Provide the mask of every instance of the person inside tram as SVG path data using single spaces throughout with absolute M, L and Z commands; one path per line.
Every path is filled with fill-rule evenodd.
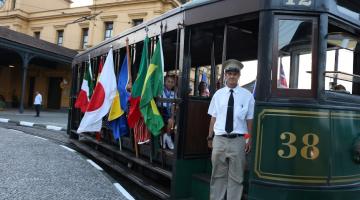
M 174 149 L 174 145 L 172 137 L 174 136 L 172 135 L 173 131 L 175 122 L 175 117 L 174 113 L 175 111 L 175 107 L 174 103 L 168 102 L 163 102 L 159 104 L 159 109 L 162 116 L 165 124 L 161 142 L 163 149 L 169 148 L 170 149 Z M 164 79 L 165 79 L 164 84 L 164 89 L 161 97 L 168 100 L 176 98 L 175 88 L 176 82 L 176 76 L 172 74 L 167 74 Z
M 198 86 L 199 95 L 202 97 L 209 97 L 210 95 L 208 88 L 207 83 L 203 81 L 201 81 Z
M 189 97 L 191 95 L 193 95 L 193 90 L 191 85 L 189 85 L 188 92 Z
M 335 85 L 333 89 L 333 90 L 337 92 L 349 94 L 350 92 L 346 90 L 345 86 L 344 86 L 340 84 L 336 85 Z

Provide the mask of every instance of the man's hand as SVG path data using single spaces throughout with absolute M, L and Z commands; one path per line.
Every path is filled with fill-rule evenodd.
M 213 145 L 213 140 L 212 139 L 207 141 L 208 143 L 208 148 L 212 149 L 213 148 L 212 143 Z
M 245 148 L 245 152 L 246 154 L 250 153 L 251 149 L 251 139 L 249 139 L 247 143 L 246 141 Z
M 169 133 L 173 130 L 175 122 L 176 121 L 172 118 L 169 118 L 168 121 L 167 130 L 165 130 Z

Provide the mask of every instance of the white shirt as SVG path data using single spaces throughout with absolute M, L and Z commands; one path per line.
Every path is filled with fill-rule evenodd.
M 41 94 L 37 94 L 34 101 L 34 105 L 41 105 L 42 101 L 42 97 Z
M 230 134 L 244 134 L 248 132 L 246 120 L 253 119 L 254 111 L 254 99 L 252 94 L 247 90 L 238 86 L 233 89 L 234 105 L 233 130 Z M 225 87 L 218 90 L 213 96 L 208 110 L 208 114 L 216 118 L 215 124 L 214 125 L 214 129 L 215 135 L 219 135 L 226 134 L 225 128 L 227 111 L 229 97 L 231 92 L 229 87 Z
M 176 95 L 174 91 L 170 91 L 165 88 L 164 89 L 161 97 L 167 99 L 172 99 L 176 98 Z M 171 107 L 172 103 L 164 102 L 165 103 L 161 103 L 160 106 L 164 107 L 169 108 Z

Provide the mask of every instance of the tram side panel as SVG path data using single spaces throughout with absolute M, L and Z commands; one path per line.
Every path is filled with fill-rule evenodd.
M 333 139 L 332 152 L 331 175 L 330 184 L 335 185 L 340 185 L 359 184 L 360 178 L 360 167 L 358 154 L 360 142 L 360 112 L 350 111 L 332 111 L 331 114 L 332 129 Z M 359 195 L 356 199 L 360 199 Z M 359 190 L 360 186 L 357 186 Z
M 360 193 L 360 187 L 354 187 L 353 184 L 360 180 L 358 176 L 360 170 L 357 164 L 353 162 L 351 151 L 354 140 L 357 136 L 356 130 L 360 130 L 358 126 L 360 126 L 353 112 L 335 112 L 324 109 L 281 108 L 267 107 L 257 107 L 254 123 L 252 164 L 251 169 L 249 199 L 264 200 L 269 199 L 288 200 L 313 199 L 320 200 L 357 199 Z

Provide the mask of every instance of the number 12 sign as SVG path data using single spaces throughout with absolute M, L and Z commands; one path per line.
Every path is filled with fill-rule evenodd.
M 315 0 L 284 0 L 283 3 L 286 6 L 299 7 L 303 7 L 303 6 L 307 7 L 311 7 L 313 5 L 313 1 Z

